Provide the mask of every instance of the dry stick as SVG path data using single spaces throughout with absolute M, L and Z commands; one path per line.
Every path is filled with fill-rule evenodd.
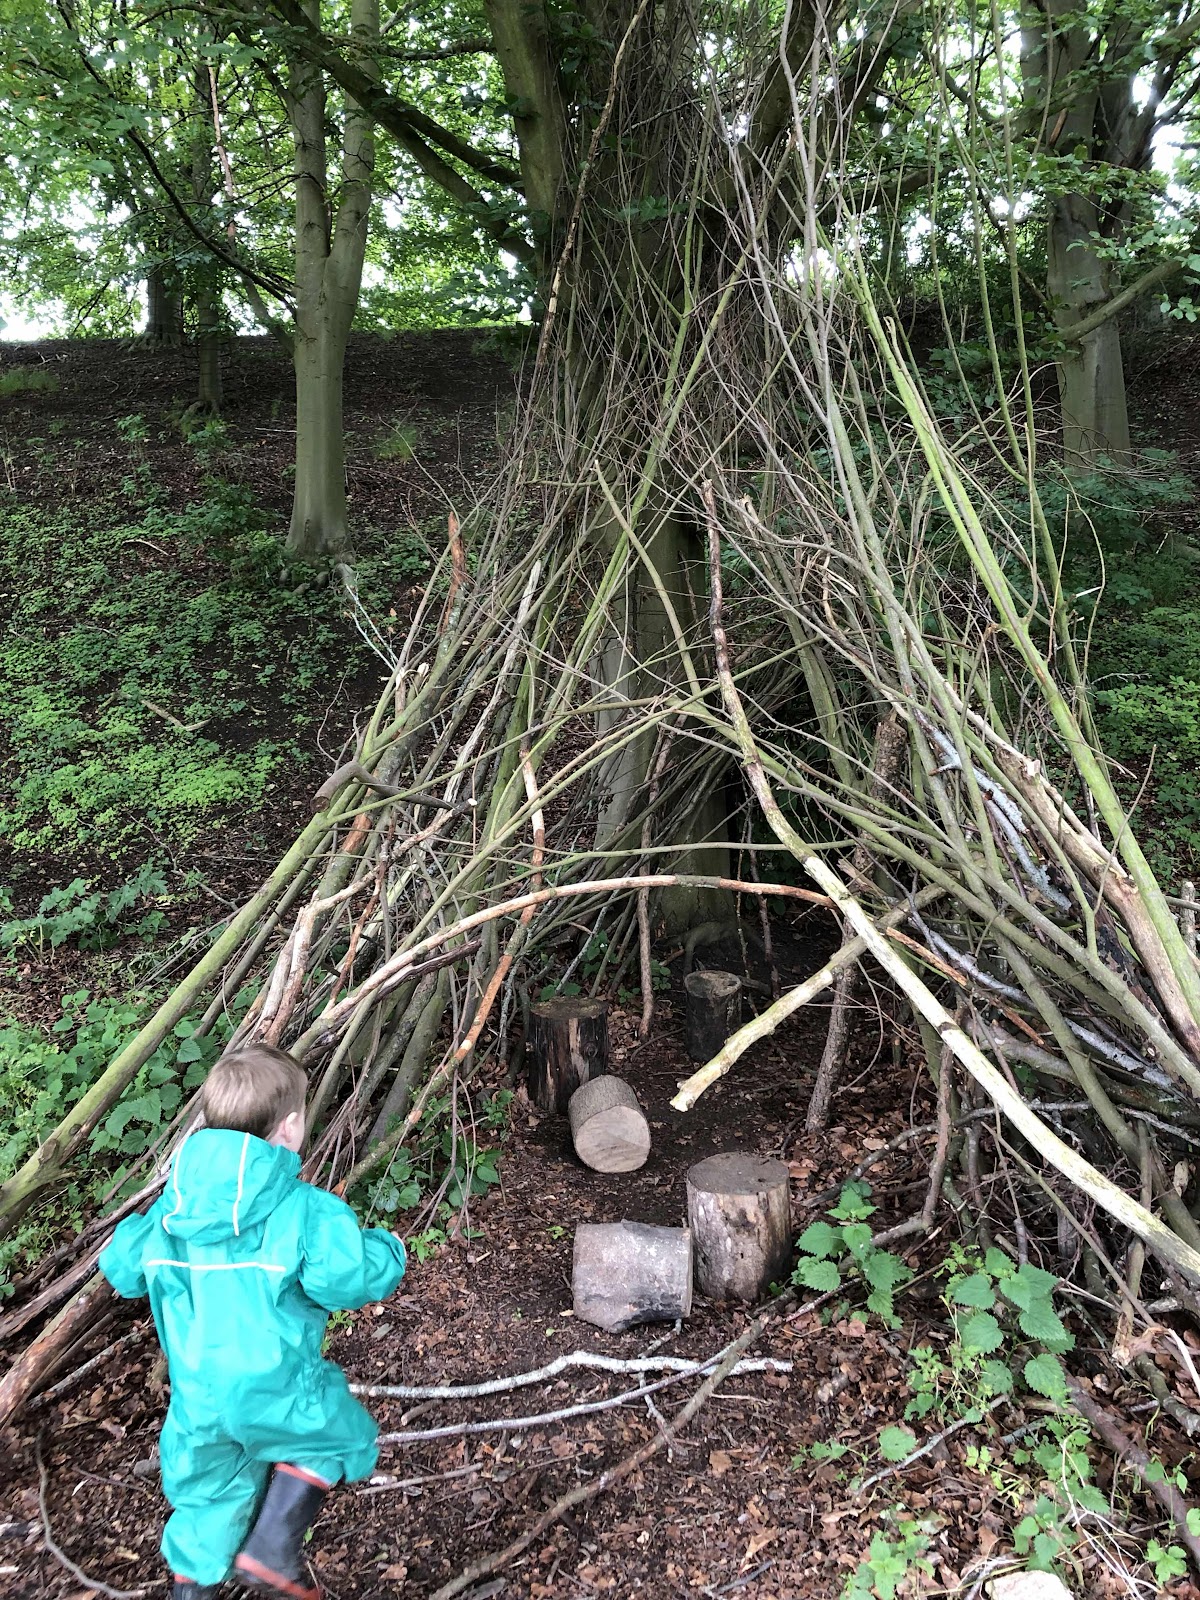
M 96 1273 L 72 1298 L 42 1332 L 22 1353 L 0 1381 L 0 1426 L 4 1425 L 36 1388 L 39 1382 L 100 1309 L 112 1298 L 113 1292 L 101 1273 Z
M 1150 1459 L 1145 1449 L 1131 1437 L 1107 1409 L 1098 1404 L 1076 1379 L 1067 1374 L 1067 1384 L 1072 1403 L 1118 1459 L 1125 1458 L 1175 1523 L 1178 1535 L 1188 1550 L 1196 1570 L 1200 1573 L 1200 1538 L 1191 1531 L 1187 1520 L 1192 1509 L 1168 1476 L 1154 1474 L 1150 1469 Z
M 830 896 L 790 885 L 753 883 L 708 874 L 664 873 L 586 880 L 548 887 L 481 909 L 431 935 L 376 969 L 352 994 L 320 1015 L 292 1049 L 302 1056 L 318 1041 L 330 1036 L 367 996 L 385 991 L 409 976 L 412 965 L 421 954 L 481 925 L 558 899 L 615 893 L 646 888 L 653 890 L 672 887 L 709 888 L 758 895 L 765 894 L 797 899 L 827 907 L 830 903 Z
M 946 1439 L 965 1427 L 977 1424 L 1000 1405 L 1008 1402 L 1010 1397 L 1006 1395 L 994 1396 L 984 1407 L 968 1413 L 929 1439 L 925 1443 L 902 1460 L 875 1474 L 856 1487 L 853 1493 L 860 1495 L 881 1482 L 901 1472 L 931 1452 Z
M 705 1065 L 683 1082 L 671 1102 L 672 1107 L 681 1111 L 689 1111 L 703 1093 L 730 1070 L 744 1053 L 759 1040 L 774 1033 L 784 1020 L 832 985 L 839 972 L 858 960 L 866 951 L 867 943 L 860 935 L 845 941 L 823 967 L 731 1035 L 719 1052 Z M 896 927 L 910 915 L 913 908 L 921 908 L 940 897 L 943 892 L 939 886 L 926 886 L 910 904 L 896 907 L 878 919 L 877 927 L 885 932 Z
M 588 1502 L 627 1477 L 672 1444 L 734 1368 L 743 1352 L 756 1342 L 772 1321 L 796 1296 L 790 1288 L 753 1321 L 739 1338 L 726 1347 L 716 1368 L 677 1415 L 645 1444 L 586 1484 L 580 1485 L 563 1496 L 508 1546 L 471 1564 L 456 1577 L 436 1591 L 430 1600 L 450 1600 L 483 1578 L 507 1565 L 525 1550 L 549 1527 L 580 1504 Z M 821 1296 L 801 1309 L 811 1310 L 823 1303 L 827 1296 Z
M 724 705 L 741 752 L 743 769 L 770 826 L 864 940 L 870 952 L 1003 1113 L 1019 1129 L 1042 1156 L 1157 1253 L 1196 1281 L 1200 1281 L 1200 1253 L 1057 1137 L 963 1031 L 946 1008 L 880 932 L 858 900 L 848 892 L 838 875 L 803 841 L 783 815 L 769 783 L 730 668 L 728 644 L 723 624 L 719 530 L 711 483 L 702 488 L 708 517 L 711 599 L 710 623 L 714 640 L 715 662 Z
M 351 1393 L 362 1397 L 419 1400 L 454 1400 L 479 1398 L 545 1383 L 567 1371 L 578 1369 L 624 1374 L 656 1371 L 697 1374 L 711 1367 L 713 1361 L 695 1361 L 679 1357 L 646 1357 L 619 1359 L 581 1349 L 559 1357 L 543 1367 L 526 1372 L 469 1385 L 412 1386 L 404 1385 L 350 1385 Z M 757 1358 L 740 1362 L 730 1375 L 738 1376 L 753 1372 L 791 1372 L 793 1363 L 773 1358 Z
M 1195 899 L 1196 887 L 1190 880 L 1182 883 L 1182 901 L 1179 916 L 1179 922 L 1185 943 L 1193 958 L 1197 957 L 1197 920 Z
M 31 1403 L 31 1409 L 47 1404 L 75 1385 L 117 1351 L 143 1338 L 147 1330 L 139 1325 L 114 1341 L 37 1396 Z
M 850 1034 L 851 1013 L 858 982 L 857 963 L 842 968 L 837 981 L 824 1049 L 813 1086 L 805 1121 L 806 1132 L 818 1132 L 828 1124 L 830 1104 L 841 1073 Z M 893 709 L 880 719 L 876 735 L 873 765 L 867 791 L 868 802 L 880 798 L 891 788 L 908 744 L 907 731 Z M 868 840 L 861 836 L 852 854 L 852 872 L 856 881 L 869 881 L 873 862 Z M 854 937 L 848 925 L 843 932 L 843 943 L 849 943 Z
M 378 1445 L 405 1445 L 492 1431 L 519 1430 L 568 1420 L 576 1417 L 610 1410 L 679 1383 L 694 1374 L 687 1372 L 676 1372 L 655 1381 L 598 1401 L 585 1402 L 548 1412 L 519 1417 L 506 1417 L 450 1424 L 427 1430 L 394 1432 L 379 1435 Z
M 87 1588 L 112 1600 L 139 1600 L 146 1592 L 145 1588 L 128 1591 L 114 1588 L 87 1574 L 64 1553 L 53 1538 L 46 1497 L 48 1474 L 41 1452 L 40 1433 L 35 1440 L 35 1458 L 39 1475 L 39 1486 L 38 1497 L 43 1529 L 43 1542 L 47 1551 L 80 1583 Z

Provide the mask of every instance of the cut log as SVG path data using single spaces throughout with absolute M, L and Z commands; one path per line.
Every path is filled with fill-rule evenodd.
M 692 1237 L 689 1229 L 652 1226 L 629 1221 L 579 1225 L 575 1232 L 572 1284 L 576 1317 L 610 1332 L 619 1332 L 644 1322 L 677 1320 L 690 1315 L 692 1295 Z
M 736 1299 L 755 1304 L 772 1284 L 787 1275 L 791 1250 L 788 1169 L 784 1162 L 743 1153 L 725 1153 L 708 1158 L 689 1169 L 687 1182 L 688 1216 L 695 1243 L 697 1289 L 713 1300 Z
M 603 1074 L 582 1084 L 571 1097 L 568 1110 L 574 1148 L 581 1161 L 596 1171 L 610 1173 L 632 1172 L 643 1165 L 650 1151 L 651 1141 L 649 1126 L 641 1110 L 634 1090 L 621 1078 Z
M 530 1007 L 532 1054 L 529 1084 L 531 1098 L 543 1110 L 565 1115 L 573 1093 L 584 1083 L 606 1072 L 608 1054 L 607 1001 L 582 998 L 561 998 L 536 1004 Z
M 742 982 L 735 974 L 717 970 L 698 970 L 687 975 L 684 980 L 685 996 L 685 1042 L 688 1057 L 695 1062 L 707 1062 L 715 1056 L 730 1035 L 741 1025 Z

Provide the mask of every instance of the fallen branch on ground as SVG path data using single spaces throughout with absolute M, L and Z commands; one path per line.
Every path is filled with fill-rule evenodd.
M 459 1575 L 437 1590 L 430 1600 L 451 1600 L 483 1578 L 507 1565 L 531 1545 L 546 1529 L 580 1504 L 588 1502 L 621 1481 L 671 1445 L 737 1365 L 744 1351 L 750 1348 L 797 1295 L 790 1287 L 751 1323 L 738 1339 L 725 1347 L 714 1370 L 687 1403 L 665 1427 L 660 1427 L 652 1438 L 613 1467 L 562 1496 L 511 1544 L 469 1565 Z M 816 1309 L 830 1297 L 824 1294 L 800 1309 L 806 1311 Z
M 559 1357 L 544 1367 L 471 1385 L 414 1386 L 402 1385 L 350 1385 L 351 1392 L 359 1397 L 419 1400 L 453 1400 L 479 1398 L 547 1382 L 567 1371 L 583 1369 L 614 1373 L 668 1372 L 699 1373 L 709 1369 L 716 1358 L 705 1361 L 694 1361 L 679 1357 L 643 1357 L 619 1359 L 581 1349 Z M 756 1372 L 791 1372 L 793 1363 L 773 1358 L 757 1358 L 739 1362 L 731 1377 Z
M 94 1593 L 105 1596 L 109 1600 L 139 1600 L 148 1592 L 142 1588 L 127 1591 L 112 1587 L 89 1575 L 66 1555 L 54 1540 L 49 1515 L 46 1495 L 48 1480 L 48 1472 L 41 1453 L 41 1440 L 40 1435 L 35 1440 L 35 1459 L 39 1475 L 38 1499 L 43 1529 L 43 1542 L 46 1549 L 76 1580 Z

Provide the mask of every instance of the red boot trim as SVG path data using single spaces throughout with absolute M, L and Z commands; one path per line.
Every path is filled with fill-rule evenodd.
M 320 1590 L 315 1587 L 307 1587 L 275 1573 L 264 1564 L 241 1552 L 237 1557 L 235 1564 L 236 1570 L 255 1581 L 256 1586 L 267 1586 L 282 1594 L 298 1600 L 321 1600 Z
M 278 1463 L 275 1470 L 298 1478 L 310 1484 L 327 1490 L 333 1487 L 331 1483 L 306 1470 L 291 1464 Z
M 195 1585 L 198 1581 L 177 1572 L 173 1572 L 172 1577 L 174 1582 Z

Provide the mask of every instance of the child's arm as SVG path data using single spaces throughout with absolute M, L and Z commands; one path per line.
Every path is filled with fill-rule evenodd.
M 407 1267 L 404 1243 L 383 1228 L 362 1229 L 352 1209 L 330 1193 L 314 1189 L 310 1191 L 304 1237 L 304 1260 L 299 1277 L 304 1292 L 324 1310 L 354 1310 L 392 1294 Z
M 117 1227 L 110 1242 L 100 1254 L 97 1265 L 119 1297 L 131 1299 L 146 1296 L 148 1289 L 142 1263 L 143 1247 L 153 1224 L 151 1214 L 134 1214 L 124 1219 Z

